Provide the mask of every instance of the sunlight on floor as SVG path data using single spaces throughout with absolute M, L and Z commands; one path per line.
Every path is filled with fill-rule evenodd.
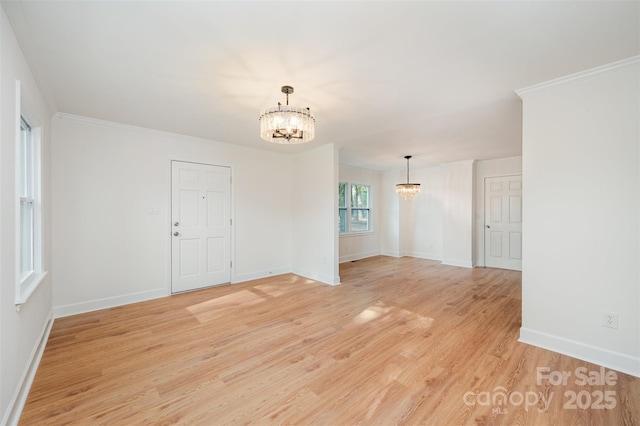
M 353 319 L 351 323 L 358 324 L 363 324 L 373 320 L 379 317 L 384 314 L 388 313 L 394 307 L 386 307 L 382 302 L 378 302 L 375 306 L 371 306 L 364 310 Z
M 267 300 L 248 290 L 242 290 L 237 292 L 206 301 L 186 308 L 197 318 L 199 322 L 203 323 L 211 321 L 224 315 L 229 315 L 231 311 L 258 304 Z
M 376 304 L 365 309 L 352 319 L 351 323 L 355 325 L 359 325 L 367 323 L 374 320 L 385 321 L 395 321 L 400 325 L 405 326 L 413 330 L 423 330 L 429 328 L 435 320 L 429 317 L 425 317 L 408 310 L 402 309 L 395 306 L 387 306 L 382 302 L 377 302 Z
M 286 294 L 295 289 L 294 288 L 288 287 L 283 287 L 278 285 L 266 284 L 262 285 L 258 285 L 254 287 L 254 288 L 267 294 L 273 297 L 277 297 Z

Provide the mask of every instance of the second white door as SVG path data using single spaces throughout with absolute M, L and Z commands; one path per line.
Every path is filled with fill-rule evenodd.
M 522 270 L 522 175 L 489 178 L 485 178 L 485 266 L 507 269 Z
M 187 291 L 231 282 L 231 238 L 230 195 L 231 189 L 230 168 L 203 164 L 172 161 L 172 217 L 171 221 L 172 243 L 172 293 Z

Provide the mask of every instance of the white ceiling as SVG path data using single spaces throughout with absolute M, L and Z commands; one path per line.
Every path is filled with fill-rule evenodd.
M 341 145 L 341 163 L 384 170 L 405 167 L 404 155 L 413 154 L 412 167 L 466 159 L 486 159 L 521 155 L 521 104 L 514 90 L 547 80 L 640 54 L 640 1 L 536 2 L 449 2 L 357 1 L 353 2 L 195 1 L 2 1 L 42 90 L 54 111 L 80 115 L 264 149 L 295 153 L 329 143 Z M 272 145 L 259 139 L 259 111 L 285 99 L 279 88 L 286 84 L 296 87 L 289 103 L 311 108 L 316 117 L 316 140 L 303 146 Z

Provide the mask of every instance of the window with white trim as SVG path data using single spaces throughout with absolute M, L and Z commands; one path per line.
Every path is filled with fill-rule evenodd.
M 32 130 L 28 123 L 21 116 L 20 129 L 20 162 L 19 166 L 20 180 L 19 188 L 20 196 L 20 280 L 23 281 L 29 277 L 34 271 L 34 207 L 35 203 L 34 190 L 34 153 L 33 145 Z
M 338 208 L 339 218 L 339 233 L 343 234 L 350 233 L 366 232 L 371 231 L 370 214 L 370 186 L 343 182 L 340 182 L 338 187 L 339 197 L 339 204 Z
M 40 187 L 41 168 L 40 153 L 40 130 L 32 128 L 24 117 L 20 117 L 20 128 L 16 171 L 18 175 L 17 182 L 19 209 L 18 213 L 19 229 L 17 248 L 17 255 L 19 263 L 19 270 L 18 283 L 16 287 L 16 304 L 24 303 L 42 280 L 44 276 L 42 261 L 42 247 Z

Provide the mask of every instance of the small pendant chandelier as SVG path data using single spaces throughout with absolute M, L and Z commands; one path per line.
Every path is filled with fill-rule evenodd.
M 396 192 L 402 196 L 406 199 L 410 199 L 414 197 L 420 190 L 420 183 L 409 183 L 409 159 L 413 157 L 409 155 L 404 157 L 407 161 L 407 183 L 401 183 L 396 185 Z
M 280 103 L 276 106 L 263 110 L 260 115 L 260 137 L 268 142 L 284 144 L 299 144 L 309 142 L 315 137 L 315 120 L 309 108 L 302 108 L 289 105 L 289 94 L 294 93 L 294 88 L 290 86 L 282 86 L 281 91 L 286 94 L 286 106 Z

